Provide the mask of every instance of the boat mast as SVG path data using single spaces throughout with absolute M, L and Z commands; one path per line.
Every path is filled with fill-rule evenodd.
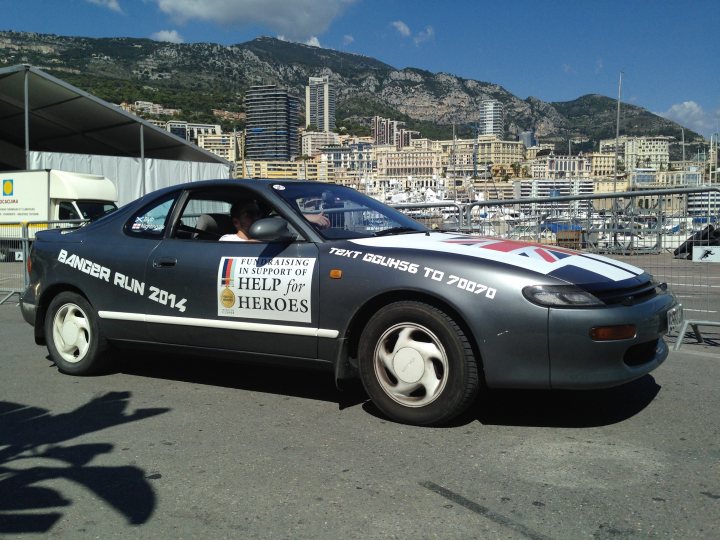
M 617 193 L 618 167 L 618 159 L 619 137 L 620 113 L 621 94 L 622 80 L 622 76 L 623 72 L 621 71 L 619 76 L 618 95 L 617 103 L 616 124 L 615 158 L 614 169 L 614 174 L 613 193 Z

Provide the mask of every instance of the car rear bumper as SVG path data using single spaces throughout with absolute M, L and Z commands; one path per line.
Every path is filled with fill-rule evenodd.
M 27 323 L 33 326 L 35 325 L 36 305 L 33 303 L 28 302 L 21 297 L 19 303 L 21 312 L 24 319 Z

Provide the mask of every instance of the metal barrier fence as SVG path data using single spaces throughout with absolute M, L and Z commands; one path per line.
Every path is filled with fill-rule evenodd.
M 75 221 L 53 221 L 31 222 L 20 222 L 0 224 L 0 304 L 6 302 L 16 294 L 20 295 L 29 283 L 26 262 L 30 251 L 30 247 L 36 232 L 51 228 L 67 228 L 76 227 L 88 223 L 84 219 Z
M 699 340 L 703 340 L 699 329 L 705 326 L 720 326 L 720 189 L 704 187 L 663 190 L 648 190 L 610 194 L 481 201 L 465 204 L 452 201 L 392 205 L 432 229 L 454 231 L 528 241 L 604 254 L 646 269 L 659 280 L 666 282 L 685 307 L 685 323 L 679 328 L 671 328 L 677 333 L 676 348 L 680 346 L 689 326 Z M 56 227 L 75 227 L 86 222 L 46 222 L 0 224 L 0 304 L 23 290 L 29 284 L 25 262 L 36 231 Z
M 677 328 L 671 328 L 670 336 L 675 337 L 675 349 L 679 348 L 691 327 L 698 342 L 703 340 L 701 327 L 720 327 L 720 189 L 703 187 L 637 191 L 625 193 L 483 201 L 464 204 L 458 209 L 448 211 L 448 204 L 425 203 L 392 205 L 431 228 L 521 240 L 603 254 L 645 269 L 654 275 L 657 280 L 665 282 L 684 306 L 685 322 Z
M 0 225 L 0 305 L 16 294 L 21 293 L 25 286 L 25 277 L 23 261 L 27 250 L 27 236 L 24 223 L 5 223 Z

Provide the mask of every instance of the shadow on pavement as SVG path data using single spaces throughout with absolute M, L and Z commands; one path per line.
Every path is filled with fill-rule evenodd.
M 482 394 L 471 411 L 472 418 L 484 424 L 500 425 L 555 427 L 592 427 L 608 425 L 623 421 L 637 414 L 650 404 L 659 392 L 661 388 L 650 374 L 618 387 L 598 390 L 490 390 Z
M 500 425 L 563 427 L 587 427 L 607 425 L 626 420 L 643 410 L 655 397 L 661 389 L 652 376 L 648 375 L 624 385 L 609 389 L 573 391 L 547 390 L 484 390 L 467 412 L 456 419 L 448 427 L 456 427 L 477 421 L 483 424 Z M 340 410 L 360 404 L 367 413 L 381 419 L 387 419 L 369 400 L 360 382 L 355 380 L 342 382 L 342 391 L 336 388 L 333 374 L 327 371 L 219 361 L 189 356 L 174 356 L 142 353 L 133 357 L 127 355 L 118 362 L 118 371 L 127 374 L 289 396 L 338 403 Z
M 336 386 L 333 373 L 329 371 L 272 365 L 261 365 L 253 363 L 225 361 L 189 355 L 150 354 L 143 352 L 134 354 L 128 351 L 117 351 L 116 371 L 130 375 L 178 381 L 309 399 L 337 403 L 341 410 L 361 403 L 368 399 L 359 381 L 348 381 L 343 383 L 341 392 Z
M 0 534 L 48 532 L 63 515 L 57 509 L 70 506 L 73 502 L 51 487 L 36 484 L 56 480 L 68 480 L 84 487 L 109 504 L 132 524 L 143 524 L 152 514 L 156 504 L 154 492 L 141 468 L 134 466 L 107 467 L 90 465 L 98 455 L 113 452 L 113 444 L 63 444 L 77 437 L 126 423 L 137 421 L 166 412 L 170 409 L 141 409 L 127 414 L 130 392 L 109 392 L 68 413 L 54 414 L 42 408 L 0 400 Z

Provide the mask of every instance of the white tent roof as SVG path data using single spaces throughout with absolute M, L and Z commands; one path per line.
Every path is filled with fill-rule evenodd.
M 127 157 L 138 157 L 231 165 L 226 160 L 153 125 L 146 121 L 48 74 L 37 68 L 26 65 L 0 68 L 0 168 L 21 169 L 26 167 L 25 151 L 85 154 Z

